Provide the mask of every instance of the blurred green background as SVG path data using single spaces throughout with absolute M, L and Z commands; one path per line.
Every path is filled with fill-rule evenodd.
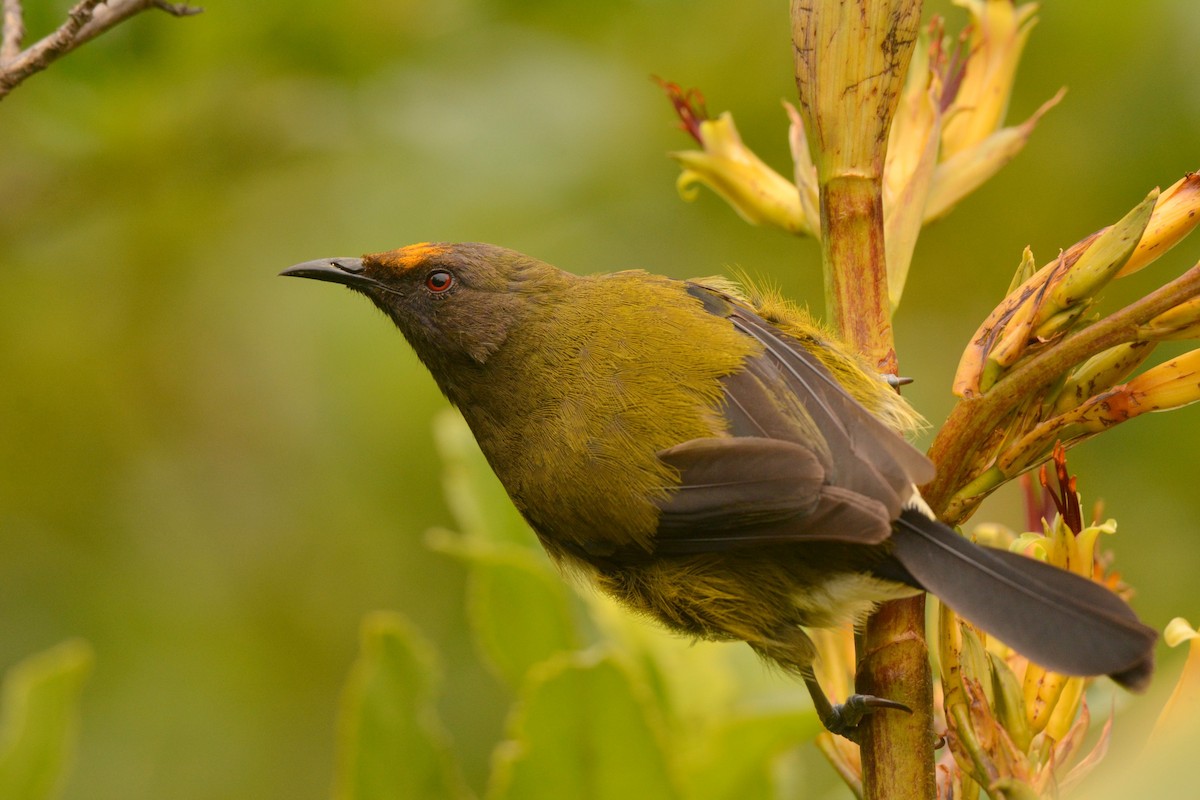
M 467 779 L 479 786 L 508 701 L 470 647 L 463 628 L 461 564 L 424 547 L 422 532 L 447 521 L 429 419 L 445 404 L 398 334 L 361 299 L 325 286 L 275 278 L 281 267 L 312 258 L 381 250 L 420 240 L 483 240 L 511 246 L 580 273 L 642 267 L 684 278 L 738 266 L 820 306 L 819 256 L 815 244 L 747 226 L 710 193 L 691 206 L 679 200 L 667 151 L 688 146 L 651 74 L 703 89 L 711 112 L 732 109 L 744 139 L 781 172 L 790 169 L 781 99 L 794 98 L 785 3 L 638 0 L 585 4 L 551 0 L 209 1 L 197 18 L 144 13 L 31 79 L 0 105 L 0 669 L 72 635 L 92 642 L 98 662 L 84 693 L 82 741 L 68 798 L 314 798 L 328 795 L 337 694 L 354 655 L 359 619 L 373 608 L 399 608 L 437 644 L 448 670 L 442 714 L 467 757 Z M 1012 166 L 921 238 L 897 327 L 902 372 L 917 379 L 908 395 L 935 425 L 951 407 L 948 385 L 963 343 L 1004 291 L 1026 243 L 1040 260 L 1119 217 L 1150 190 L 1200 166 L 1200 11 L 1192 0 L 1110 4 L 1047 2 L 1024 58 L 1009 120 L 1023 119 L 1063 84 L 1070 90 Z M 1085 504 L 1102 498 L 1121 525 L 1118 568 L 1139 591 L 1134 604 L 1156 628 L 1178 613 L 1200 622 L 1199 410 L 1142 418 L 1073 452 Z M 1200 244 L 1191 241 L 1111 294 L 1130 300 L 1195 262 Z M 25 0 L 31 36 L 57 25 L 69 3 Z M 1020 524 L 1014 493 L 1001 493 L 977 518 Z M 958 28 L 964 15 L 946 3 L 927 3 Z M 1173 680 L 1179 663 L 1164 655 L 1163 681 Z

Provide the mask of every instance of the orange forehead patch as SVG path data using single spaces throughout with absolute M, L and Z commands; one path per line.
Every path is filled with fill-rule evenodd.
M 448 245 L 441 243 L 421 242 L 390 251 L 366 257 L 383 266 L 399 272 L 419 267 L 429 259 L 445 253 L 450 249 Z

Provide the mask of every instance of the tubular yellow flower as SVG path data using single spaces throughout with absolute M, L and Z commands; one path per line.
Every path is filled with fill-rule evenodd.
M 1113 410 L 1111 419 L 1117 420 L 1130 418 L 1147 412 L 1164 411 L 1182 407 L 1200 400 L 1200 350 L 1193 350 L 1176 358 L 1171 359 L 1145 372 L 1125 384 L 1123 393 L 1129 404 L 1128 410 L 1119 408 Z
M 1086 681 L 1083 677 L 1068 677 L 1044 729 L 1047 736 L 1057 742 L 1063 741 L 1067 737 L 1075 723 L 1080 708 Z
M 700 121 L 698 127 L 699 137 L 704 149 L 677 152 L 669 154 L 684 167 L 676 184 L 682 198 L 691 202 L 697 195 L 696 183 L 705 184 L 730 204 L 741 217 L 752 224 L 776 227 L 795 234 L 812 234 L 813 226 L 803 213 L 796 185 L 769 167 L 743 143 L 730 114 L 726 112 L 715 119 Z
M 1059 511 L 1052 524 L 1042 520 L 1043 534 L 1029 532 L 1021 535 L 1011 547 L 1015 551 L 1035 555 L 1048 563 L 1092 580 L 1103 582 L 1105 577 L 1096 567 L 1100 535 L 1116 533 L 1116 522 L 1111 520 L 1102 523 L 1084 524 L 1082 507 L 1075 480 L 1067 471 L 1065 449 L 1057 445 L 1054 450 L 1054 466 L 1057 489 L 1052 489 L 1045 466 L 1039 476 L 1041 487 Z M 1063 742 L 1072 734 L 1081 706 L 1085 679 L 1054 673 L 1031 661 L 1026 666 L 1022 683 L 1025 713 L 1030 731 L 1035 734 L 1043 733 L 1056 742 Z
M 989 388 L 998 374 L 1017 360 L 1031 339 L 1030 334 L 1036 307 L 1040 302 L 1047 284 L 1078 259 L 1095 238 L 1095 234 L 1071 246 L 1058 257 L 1035 272 L 1019 286 L 1009 292 L 979 327 L 964 351 L 953 384 L 953 392 L 960 397 L 969 398 L 983 393 Z M 1018 272 L 1027 272 L 1032 266 L 1032 257 L 1027 248 Z M 984 380 L 984 374 L 991 375 L 990 379 Z
M 915 245 L 925 218 L 925 209 L 937 163 L 942 114 L 937 102 L 941 92 L 941 79 L 927 68 L 927 47 L 918 46 L 913 58 L 908 86 L 901 98 L 890 133 L 884 172 L 883 203 L 885 240 L 888 275 L 889 300 L 893 311 L 899 304 Z
M 932 161 L 936 164 L 943 115 L 939 105 L 943 90 L 943 80 L 938 70 L 930 68 L 930 45 L 928 32 L 923 32 L 914 49 L 904 90 L 901 95 L 889 133 L 884 177 L 885 207 L 889 197 L 898 198 L 906 191 L 914 176 L 926 169 L 932 169 L 932 163 L 928 167 L 924 164 L 932 151 Z
M 1060 738 L 1063 732 L 1063 718 L 1067 719 L 1066 728 L 1078 709 L 1079 693 L 1072 695 L 1067 691 L 1075 679 L 1050 671 L 1035 663 L 1029 663 L 1026 668 L 1023 681 L 1024 705 L 1028 727 L 1034 735 L 1046 730 L 1052 720 L 1059 720 L 1059 725 L 1051 735 Z M 1090 578 L 1092 574 L 1093 553 L 1088 549 L 1086 567 L 1080 553 L 1080 541 L 1060 514 L 1051 525 L 1047 525 L 1038 550 L 1045 555 L 1045 562 Z M 1095 537 L 1088 537 L 1088 541 L 1094 546 Z M 1059 708 L 1062 703 L 1070 704 L 1070 708 Z
M 992 177 L 1022 150 L 1042 116 L 1061 101 L 1066 90 L 1060 90 L 1023 123 L 997 130 L 971 146 L 949 154 L 943 147 L 942 160 L 934 173 L 924 211 L 924 221 L 928 223 L 944 216 L 960 201 Z
M 1066 676 L 1052 672 L 1037 664 L 1030 662 L 1026 668 L 1023 685 L 1027 723 L 1031 732 L 1035 734 L 1042 732 L 1049 723 L 1059 701 L 1070 679 Z
M 1028 353 L 1080 327 L 1083 315 L 1095 304 L 1098 294 L 1113 278 L 1130 273 L 1129 264 L 1144 265 L 1174 245 L 1194 227 L 1200 217 L 1200 178 L 1193 172 L 1164 192 L 1156 189 L 1116 223 L 1076 243 L 1009 292 L 978 329 L 961 356 L 953 387 L 958 396 L 970 399 L 987 391 L 1002 375 Z M 1161 314 L 1139 328 L 1137 339 L 1143 341 L 1190 337 L 1200 332 L 1200 307 L 1190 296 L 1174 309 Z M 1018 273 L 1027 273 L 1033 259 L 1027 252 Z
M 698 183 L 717 191 L 746 221 L 820 239 L 840 237 L 821 231 L 820 204 L 829 204 L 829 217 L 839 221 L 882 216 L 882 251 L 859 256 L 868 263 L 886 265 L 888 300 L 893 310 L 898 307 L 920 227 L 946 213 L 995 174 L 1023 148 L 1040 117 L 1062 98 L 1062 90 L 1020 125 L 1002 127 L 1020 55 L 1035 20 L 1035 4 L 1014 7 L 1013 0 L 956 0 L 972 18 L 955 47 L 947 44 L 940 17 L 919 32 L 919 3 L 908 0 L 866 0 L 860 8 L 837 0 L 793 1 L 793 30 L 800 109 L 785 103 L 790 118 L 789 141 L 794 163 L 794 191 L 742 143 L 727 113 L 707 121 L 699 93 L 662 81 L 686 129 L 704 149 L 670 154 L 685 168 L 676 185 L 685 200 L 695 199 Z M 882 208 L 863 202 L 863 183 L 878 189 Z
M 967 9 L 971 19 L 968 47 L 969 57 L 961 82 L 947 112 L 947 120 L 942 133 L 943 157 L 949 157 L 973 147 L 992 135 L 1000 127 L 1006 113 L 1022 51 L 1032 28 L 1036 23 L 1036 3 L 1017 7 L 1012 0 L 955 0 L 956 4 Z
M 803 218 L 808 224 L 810 234 L 819 239 L 820 233 L 819 193 L 817 173 L 809 151 L 802 118 L 795 106 L 784 100 L 784 107 L 789 119 L 789 146 L 793 158 L 795 183 L 799 191 L 801 209 Z
M 1104 725 L 1095 744 L 1087 753 L 1082 748 L 1091 738 L 1091 717 L 1084 695 L 1090 679 L 1057 674 L 1011 651 L 1000 642 L 987 641 L 984 651 L 972 628 L 959 622 L 952 612 L 942 607 L 939 618 L 939 659 L 944 687 L 949 748 L 968 789 L 972 780 L 986 788 L 992 796 L 1018 799 L 1057 796 L 1056 791 L 1077 783 L 1099 763 L 1106 751 L 1112 720 Z M 1039 559 L 1117 590 L 1117 576 L 1105 572 L 1097 555 L 1100 535 L 1115 532 L 1115 521 L 1086 525 L 1075 479 L 1067 470 L 1065 448 L 1055 447 L 1052 478 L 1048 466 L 1040 470 L 1040 491 L 1031 485 L 1026 488 L 1027 521 L 1041 530 L 1015 535 L 1000 525 L 983 523 L 973 530 L 974 539 Z M 980 666 L 979 653 L 986 654 L 986 666 Z M 1056 508 L 1052 523 L 1046 522 Z
M 1176 647 L 1186 642 L 1189 649 L 1183 671 L 1170 697 L 1162 710 L 1151 735 L 1151 747 L 1161 746 L 1169 741 L 1176 733 L 1186 730 L 1196 730 L 1197 719 L 1200 714 L 1200 634 L 1184 618 L 1178 617 L 1171 620 L 1164 630 L 1164 639 L 1170 647 Z

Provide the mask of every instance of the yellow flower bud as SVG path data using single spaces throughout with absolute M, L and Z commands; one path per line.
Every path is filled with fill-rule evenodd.
M 1045 338 L 1061 330 L 1080 312 L 1090 306 L 1095 294 L 1111 280 L 1128 260 L 1141 239 L 1151 217 L 1159 192 L 1156 188 L 1140 203 L 1118 222 L 1099 234 L 1074 263 L 1049 282 L 1045 300 L 1041 305 L 1036 316 L 1039 337 Z M 1041 323 L 1057 321 L 1050 329 Z M 1061 312 L 1073 312 L 1063 319 Z
M 960 397 L 969 398 L 984 393 L 1005 369 L 1017 360 L 1029 343 L 1035 311 L 1047 284 L 1063 269 L 1062 265 L 1073 263 L 1093 240 L 1093 235 L 1063 251 L 1060 256 L 1036 271 L 1016 288 L 1011 290 L 979 327 L 961 356 L 953 385 L 953 392 Z M 1033 256 L 1027 247 L 1018 273 L 1029 272 L 1033 267 Z
M 1142 413 L 1175 409 L 1200 400 L 1200 348 L 1169 360 L 1147 371 L 1125 384 L 1124 393 L 1127 399 L 1127 407 L 1115 409 L 1113 419 L 1121 419 L 1115 415 L 1124 414 L 1124 418 L 1131 418 Z
M 1029 348 L 1066 333 L 1076 327 L 1079 319 L 1095 302 L 1095 295 L 1116 276 L 1137 248 L 1153 216 L 1160 195 L 1157 188 L 1117 223 L 1074 244 L 1008 294 L 978 329 L 961 357 L 953 388 L 957 395 L 968 398 L 982 394 L 1026 353 Z M 1032 269 L 1032 258 L 1027 252 L 1019 273 Z
M 1200 296 L 1196 296 L 1153 318 L 1139 329 L 1139 337 L 1146 340 L 1155 341 L 1187 339 L 1200 337 Z
M 1145 341 L 1122 344 L 1099 353 L 1082 364 L 1070 374 L 1060 390 L 1054 403 L 1052 414 L 1062 414 L 1078 406 L 1100 392 L 1105 391 L 1132 373 L 1153 351 L 1153 344 Z
M 1149 223 L 1135 251 L 1117 275 L 1122 276 L 1138 271 L 1168 251 L 1200 223 L 1200 173 L 1190 173 L 1160 194 Z
M 1007 732 L 1019 751 L 1023 752 L 1028 750 L 1033 734 L 1030 728 L 1024 705 L 1024 698 L 1022 685 L 1010 667 L 999 657 L 989 652 L 989 659 L 996 717 Z
M 1064 741 L 1074 724 L 1083 698 L 1083 691 L 1085 687 L 1085 679 L 1081 677 L 1069 677 L 1065 682 L 1044 729 L 1046 735 L 1055 741 Z
M 1022 259 L 1018 266 L 1011 281 L 1006 295 L 1013 293 L 1015 290 L 1028 281 L 1037 271 L 1036 263 L 1030 247 L 1026 246 L 1022 254 Z
M 1042 732 L 1049 723 L 1057 703 L 1070 679 L 1066 676 L 1052 672 L 1034 662 L 1029 662 L 1026 669 L 1023 684 L 1024 706 L 1029 729 L 1034 734 Z

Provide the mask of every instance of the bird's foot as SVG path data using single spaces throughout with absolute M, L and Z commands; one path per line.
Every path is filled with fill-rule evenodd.
M 870 695 L 853 694 L 844 703 L 832 705 L 826 714 L 821 717 L 822 724 L 832 733 L 858 743 L 861 732 L 858 726 L 866 715 L 880 709 L 892 709 L 912 713 L 909 707 L 901 703 Z

